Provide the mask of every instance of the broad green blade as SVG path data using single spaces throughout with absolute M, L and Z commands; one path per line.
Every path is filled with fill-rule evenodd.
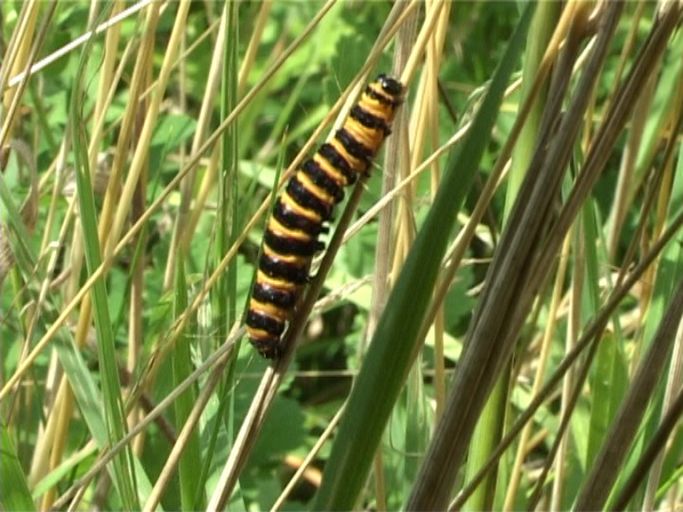
M 391 411 L 403 385 L 421 341 L 418 336 L 458 212 L 479 168 L 480 161 L 489 141 L 509 78 L 517 64 L 533 9 L 531 4 L 527 8 L 492 79 L 488 90 L 465 138 L 448 160 L 444 177 L 431 209 L 415 241 L 382 316 L 357 379 L 352 390 L 346 412 L 326 466 L 321 487 L 314 505 L 314 510 L 330 510 L 353 509 L 368 476 L 372 460 Z

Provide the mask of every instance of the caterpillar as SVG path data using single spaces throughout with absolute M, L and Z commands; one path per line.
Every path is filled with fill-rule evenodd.
M 276 200 L 266 227 L 256 276 L 253 286 L 246 318 L 247 332 L 251 343 L 262 356 L 269 359 L 277 359 L 283 351 L 281 337 L 291 317 L 301 291 L 309 279 L 309 269 L 314 254 L 326 247 L 317 238 L 326 231 L 325 223 L 330 220 L 334 208 L 344 197 L 344 187 L 353 184 L 359 176 L 369 174 L 371 162 L 384 140 L 390 133 L 390 126 L 396 111 L 403 100 L 404 86 L 397 80 L 382 74 L 374 81 L 369 83 L 340 128 L 329 141 L 322 144 L 312 158 L 306 160 L 288 182 L 284 190 Z

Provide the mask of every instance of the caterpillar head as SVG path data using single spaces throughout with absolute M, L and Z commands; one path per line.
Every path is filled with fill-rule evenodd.
M 388 76 L 384 74 L 380 74 L 377 80 L 383 92 L 390 96 L 398 98 L 402 96 L 404 91 L 404 87 L 402 83 L 396 79 L 392 77 Z

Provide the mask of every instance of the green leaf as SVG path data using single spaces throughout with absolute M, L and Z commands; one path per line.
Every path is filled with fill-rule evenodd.
M 102 263 L 97 225 L 97 217 L 88 159 L 87 140 L 85 136 L 82 112 L 84 95 L 83 90 L 84 73 L 89 59 L 91 47 L 89 43 L 83 50 L 70 102 L 70 124 L 72 137 L 80 223 L 88 272 L 93 273 Z M 118 371 L 114 337 L 109 313 L 108 298 L 104 281 L 100 278 L 93 286 L 91 293 L 92 311 L 96 330 L 99 365 L 101 370 L 103 402 L 109 444 L 113 445 L 125 435 L 127 429 Z M 133 459 L 131 450 L 128 446 L 112 460 L 114 482 L 125 507 L 129 509 L 139 508 L 134 483 Z

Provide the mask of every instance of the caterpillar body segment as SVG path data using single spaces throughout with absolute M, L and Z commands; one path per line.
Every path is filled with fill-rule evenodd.
M 292 177 L 276 202 L 267 224 L 255 282 L 253 287 L 246 319 L 249 340 L 262 356 L 271 359 L 278 358 L 284 349 L 281 338 L 301 292 L 307 281 L 313 254 L 324 249 L 324 244 L 318 240 L 319 234 L 328 231 L 324 224 L 330 220 L 334 207 L 344 199 L 344 187 L 355 183 L 359 176 L 368 174 L 372 161 L 384 140 L 391 133 L 390 126 L 397 109 L 403 101 L 404 87 L 397 79 L 382 75 L 368 85 L 340 128 L 328 142 L 322 144 L 314 156 L 306 161 Z

